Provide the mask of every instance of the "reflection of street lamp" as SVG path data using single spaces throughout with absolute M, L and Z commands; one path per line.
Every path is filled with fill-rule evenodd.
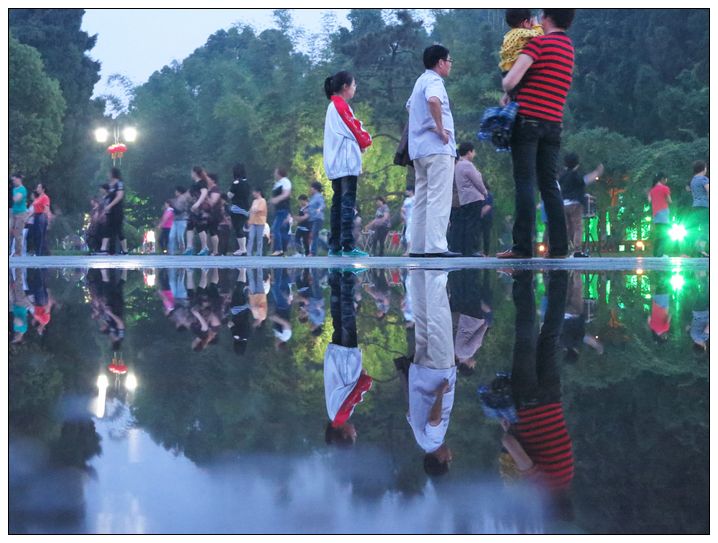
M 112 130 L 112 138 L 113 142 L 108 146 L 107 151 L 112 157 L 114 165 L 117 158 L 121 159 L 127 148 L 124 142 L 133 143 L 137 140 L 137 130 L 131 126 L 124 127 L 121 131 L 119 125 L 115 124 Z M 94 132 L 95 138 L 98 143 L 106 143 L 110 137 L 110 131 L 104 127 L 98 127 Z

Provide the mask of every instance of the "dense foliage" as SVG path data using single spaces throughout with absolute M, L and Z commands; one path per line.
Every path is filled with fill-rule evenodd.
M 220 184 L 227 186 L 234 162 L 245 162 L 252 184 L 268 186 L 275 165 L 288 166 L 298 197 L 314 179 L 327 183 L 320 158 L 325 102 L 323 79 L 339 69 L 349 69 L 357 76 L 358 90 L 352 106 L 376 139 L 365 157 L 365 173 L 359 186 L 359 202 L 371 210 L 376 193 L 388 194 L 395 222 L 408 171 L 391 164 L 395 146 L 406 118 L 404 106 L 422 66 L 421 51 L 435 40 L 448 46 L 456 62 L 447 84 L 460 140 L 474 140 L 482 111 L 499 99 L 498 49 L 506 29 L 501 9 L 432 10 L 429 22 L 421 19 L 428 14 L 412 10 L 353 9 L 349 15 L 350 29 L 326 18 L 326 29 L 303 46 L 289 10 L 275 10 L 275 27 L 259 32 L 242 24 L 215 33 L 187 59 L 159 69 L 143 84 L 130 90 L 131 101 L 121 120 L 135 124 L 141 136 L 122 159 L 128 185 L 149 207 L 139 215 L 152 216 L 176 184 L 189 184 L 189 169 L 197 163 L 220 175 Z M 655 172 L 666 171 L 677 202 L 684 205 L 692 161 L 706 158 L 708 151 L 708 9 L 581 9 L 569 33 L 576 45 L 576 68 L 565 119 L 564 148 L 578 150 L 587 169 L 602 161 L 606 167 L 606 178 L 592 189 L 604 210 L 610 202 L 609 189 L 626 188 L 622 226 L 631 225 L 643 211 L 646 191 Z M 99 66 L 86 56 L 96 40 L 78 29 L 83 10 L 11 10 L 10 27 L 17 39 L 40 50 L 48 75 L 58 79 L 67 105 L 60 149 L 44 172 L 65 189 L 57 197 L 69 213 L 80 213 L 93 183 L 105 178 L 106 159 L 98 170 L 99 149 L 89 140 L 90 124 L 100 104 L 89 100 Z M 476 162 L 495 193 L 500 215 L 513 212 L 513 187 L 510 158 L 482 144 Z M 151 226 L 137 221 L 136 228 Z
M 9 14 L 9 26 L 14 37 L 23 44 L 33 47 L 39 52 L 48 75 L 57 81 L 66 106 L 60 128 L 55 130 L 55 136 L 61 138 L 57 154 L 48 152 L 49 160 L 42 160 L 39 166 L 32 167 L 27 173 L 37 174 L 36 180 L 41 180 L 48 184 L 48 191 L 58 211 L 78 217 L 78 213 L 86 208 L 89 197 L 94 190 L 93 178 L 97 173 L 99 154 L 92 133 L 94 123 L 102 119 L 103 102 L 92 98 L 94 86 L 99 79 L 100 63 L 91 59 L 88 54 L 95 45 L 97 36 L 90 36 L 80 29 L 84 10 L 78 9 L 10 9 Z M 11 84 L 10 89 L 11 97 L 14 90 Z M 11 123 L 10 132 L 16 128 Z M 30 161 L 23 157 L 24 162 Z
M 57 81 L 48 76 L 39 53 L 32 47 L 21 44 L 10 35 L 9 48 L 9 124 L 12 128 L 9 133 L 10 164 L 11 170 L 19 170 L 31 175 L 35 174 L 54 159 L 61 141 L 60 134 L 62 118 L 65 110 L 65 103 Z

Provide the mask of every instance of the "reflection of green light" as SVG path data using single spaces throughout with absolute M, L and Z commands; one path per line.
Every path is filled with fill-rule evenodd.
M 606 289 L 605 287 L 606 293 L 606 304 L 610 303 L 609 302 L 610 295 L 611 289 L 611 281 L 612 280 L 608 279 L 606 281 Z
M 645 222 L 651 222 L 652 218 L 650 216 L 646 216 L 644 219 Z
M 680 291 L 683 287 L 685 283 L 685 280 L 681 274 L 675 274 L 670 278 L 670 283 L 672 287 L 675 291 Z
M 625 308 L 625 304 L 622 302 L 618 302 L 618 304 L 617 304 L 620 309 L 624 309 Z
M 646 299 L 651 299 L 652 295 L 651 297 L 651 294 L 645 294 L 642 296 Z
M 680 224 L 673 224 L 668 233 L 671 240 L 676 241 L 681 241 L 685 238 L 687 234 L 686 230 L 684 226 Z

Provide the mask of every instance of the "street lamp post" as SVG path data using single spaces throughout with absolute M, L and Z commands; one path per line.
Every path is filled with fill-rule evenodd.
M 115 123 L 112 130 L 112 137 L 113 143 L 108 146 L 107 151 L 112 157 L 114 167 L 117 158 L 121 159 L 123 155 L 127 150 L 127 145 L 124 143 L 135 143 L 137 136 L 137 130 L 131 126 L 127 126 L 121 129 L 119 125 Z M 98 143 L 106 143 L 110 137 L 110 131 L 104 127 L 98 127 L 94 132 L 95 138 Z

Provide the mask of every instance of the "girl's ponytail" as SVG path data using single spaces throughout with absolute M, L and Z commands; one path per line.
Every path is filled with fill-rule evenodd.
M 325 78 L 324 86 L 324 90 L 327 97 L 327 99 L 331 99 L 331 97 L 334 93 L 332 87 L 332 81 L 333 77 L 332 76 Z

